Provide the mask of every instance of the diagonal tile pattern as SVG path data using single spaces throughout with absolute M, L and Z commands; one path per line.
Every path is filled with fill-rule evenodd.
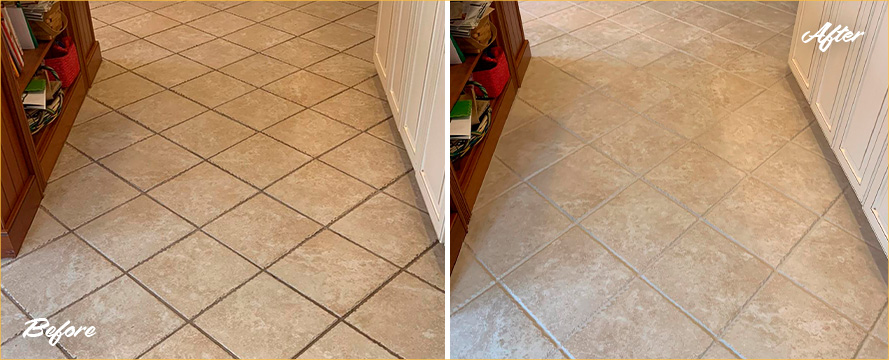
M 370 56 L 377 14 L 372 2 L 91 2 L 94 25 L 105 59 L 68 140 L 20 257 L 3 261 L 3 357 L 82 358 L 444 358 L 444 251 L 411 184 L 412 168 L 398 136 L 393 134 L 390 109 L 379 89 Z M 39 339 L 22 339 L 23 322 L 35 316 L 97 325 L 100 337 L 64 341 L 56 348 Z
M 587 1 L 575 2 L 521 1 L 519 7 L 533 56 L 497 147 L 451 280 L 451 356 L 459 358 L 884 358 L 886 351 L 887 262 L 831 152 L 824 150 L 823 136 L 786 65 L 789 37 L 795 17 L 796 2 Z

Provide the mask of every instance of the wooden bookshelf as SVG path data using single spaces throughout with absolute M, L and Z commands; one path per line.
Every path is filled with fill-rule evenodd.
M 23 52 L 24 65 L 21 72 L 16 80 L 18 92 L 23 93 L 25 88 L 42 62 L 52 45 L 52 41 L 47 41 L 43 42 L 39 42 L 37 49 L 25 50 Z
M 457 101 L 465 85 L 468 81 L 479 60 L 480 56 L 477 54 L 468 54 L 462 64 L 451 65 L 450 70 L 451 74 L 450 79 L 450 107 L 452 108 Z

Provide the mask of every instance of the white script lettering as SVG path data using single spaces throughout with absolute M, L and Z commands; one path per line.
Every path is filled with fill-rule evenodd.
M 45 336 L 49 338 L 49 343 L 54 346 L 59 342 L 62 336 L 69 337 L 75 337 L 82 333 L 87 337 L 91 337 L 95 335 L 96 330 L 94 326 L 86 327 L 82 326 L 75 328 L 70 326 L 70 321 L 67 321 L 58 328 L 50 325 L 47 319 L 43 318 L 38 318 L 25 322 L 28 326 L 27 329 L 23 332 L 22 337 L 36 337 Z
M 808 43 L 817 37 L 820 51 L 825 52 L 833 42 L 851 42 L 862 36 L 865 32 L 861 31 L 854 33 L 847 28 L 841 25 L 837 25 L 833 30 L 828 33 L 832 24 L 827 21 L 815 34 L 809 35 L 810 31 L 805 32 L 801 39 L 804 43 Z

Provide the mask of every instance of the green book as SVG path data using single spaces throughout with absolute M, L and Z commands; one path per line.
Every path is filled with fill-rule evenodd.
M 46 85 L 47 85 L 46 79 L 40 78 L 32 78 L 30 82 L 26 85 L 25 92 L 29 92 L 42 91 L 46 89 Z
M 458 100 L 452 109 L 450 115 L 450 119 L 463 119 L 471 117 L 472 105 L 472 100 Z

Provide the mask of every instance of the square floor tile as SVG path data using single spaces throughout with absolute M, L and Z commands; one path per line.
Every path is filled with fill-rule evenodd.
M 534 57 L 542 59 L 557 67 L 561 67 L 587 56 L 596 51 L 595 47 L 582 41 L 570 34 L 566 34 L 540 44 L 532 44 L 532 51 L 535 53 Z
M 181 25 L 176 27 L 154 34 L 145 38 L 145 39 L 166 49 L 175 52 L 179 52 L 213 40 L 216 37 L 186 25 Z M 186 2 L 182 4 L 195 4 L 192 2 Z
M 563 70 L 575 78 L 580 80 L 593 88 L 599 88 L 613 81 L 618 81 L 635 71 L 637 67 L 608 54 L 604 51 L 600 51 L 563 67 Z
M 3 338 L 4 342 L 13 338 L 28 327 L 28 326 L 25 322 L 30 320 L 13 302 L 4 295 L 0 295 L 0 304 L 2 304 L 2 318 Z
M 739 169 L 750 172 L 755 169 L 783 146 L 788 140 L 776 135 L 748 120 L 743 116 L 732 115 L 715 125 L 708 131 L 696 139 L 695 142 L 728 162 Z
M 372 63 L 373 61 L 374 44 L 375 42 L 373 38 L 362 43 L 344 51 L 345 53 Z
M 195 323 L 240 358 L 281 358 L 292 357 L 335 321 L 334 317 L 273 278 L 263 273 L 252 280 L 196 319 Z M 269 333 L 268 329 L 280 329 Z M 254 324 L 264 324 L 260 328 Z
M 574 218 L 579 218 L 595 207 L 614 193 L 634 180 L 634 176 L 609 159 L 590 147 L 584 147 L 535 176 L 529 180 L 536 188 Z
M 270 48 L 262 52 L 264 54 L 298 67 L 305 68 L 312 64 L 327 58 L 337 53 L 337 51 L 321 45 L 300 38 L 296 38 Z
M 301 70 L 269 84 L 262 88 L 274 94 L 307 107 L 312 106 L 346 89 L 346 87 L 336 82 L 324 78 L 306 71 Z
M 851 186 L 845 190 L 843 194 L 831 207 L 824 216 L 828 221 L 849 232 L 854 236 L 876 247 L 880 246 L 861 205 L 860 201 Z
M 721 65 L 740 56 L 749 50 L 735 43 L 719 37 L 708 34 L 681 47 L 681 49 L 696 57 L 717 65 Z
M 615 257 L 579 228 L 575 227 L 509 274 L 503 281 L 506 285 L 553 334 L 558 339 L 565 340 L 576 327 L 580 326 L 596 312 L 612 296 L 636 275 Z
M 149 195 L 181 216 L 198 225 L 205 224 L 249 197 L 256 192 L 253 188 L 228 174 L 207 163 L 202 163 L 181 175 L 150 191 Z
M 228 359 L 232 357 L 229 354 L 200 332 L 191 325 L 186 325 L 142 356 L 142 358 L 149 359 L 183 359 L 187 358 L 198 359 Z
M 782 276 L 774 275 L 741 312 L 722 337 L 746 358 L 851 358 L 864 337 L 865 332 L 818 300 L 794 285 Z
M 445 304 L 444 293 L 403 272 L 350 315 L 348 321 L 395 352 L 406 358 L 438 358 L 445 356 L 445 316 L 441 310 Z
M 695 217 L 643 182 L 637 181 L 581 222 L 597 239 L 605 243 L 624 259 L 638 269 L 643 269 L 695 221 Z
M 188 22 L 216 12 L 217 10 L 209 6 L 191 1 L 186 1 L 154 11 L 156 12 L 181 22 Z
M 683 91 L 646 110 L 645 115 L 649 118 L 687 138 L 692 139 L 705 132 L 708 128 L 727 115 L 728 111 L 690 92 Z
M 763 5 L 757 2 L 728 1 L 722 1 L 718 2 L 705 3 L 704 5 L 711 7 L 718 10 L 735 16 L 740 17 L 744 16 L 756 8 L 763 6 Z
M 66 339 L 64 345 L 70 353 L 78 358 L 133 358 L 146 351 L 184 323 L 180 318 L 134 282 L 129 277 L 123 276 L 57 315 L 51 321 L 57 322 L 70 320 L 72 324 L 90 324 L 97 329 L 96 336 L 91 337 L 79 336 Z
M 807 289 L 864 327 L 872 325 L 879 316 L 886 302 L 887 287 L 884 280 L 886 265 L 886 258 L 879 255 L 880 251 L 860 241 L 832 224 L 821 221 L 803 239 L 778 270 L 798 281 Z
M 318 156 L 356 135 L 358 131 L 312 110 L 305 110 L 265 130 L 265 133 L 301 151 L 314 157 Z
M 603 20 L 593 24 L 583 27 L 572 32 L 570 34 L 591 45 L 599 49 L 603 49 L 633 36 L 637 33 L 610 20 Z
M 653 3 L 649 2 L 645 3 L 644 6 L 669 16 L 676 17 L 700 6 L 697 4 L 689 2 L 677 1 L 663 1 L 661 2 Z
M 523 1 L 520 6 L 523 11 L 529 14 L 533 14 L 534 18 L 545 16 L 552 13 L 572 7 L 572 4 L 567 2 L 563 3 L 551 3 L 544 1 Z
M 294 10 L 279 15 L 265 21 L 262 23 L 264 24 L 289 33 L 298 36 L 320 27 L 328 23 L 328 21 L 304 13 L 299 11 Z
M 300 36 L 303 38 L 337 50 L 342 51 L 347 49 L 373 37 L 372 35 L 356 30 L 334 23 L 330 23 Z
M 757 84 L 768 87 L 774 84 L 789 74 L 790 70 L 785 59 L 779 59 L 751 51 L 723 64 L 723 67 L 730 72 Z
M 191 318 L 255 274 L 260 270 L 203 233 L 198 232 L 181 241 L 131 271 L 133 276 L 187 317 Z
M 749 122 L 753 123 L 757 127 L 762 128 L 788 139 L 792 138 L 814 121 L 814 114 L 808 109 L 808 105 L 803 105 L 792 99 L 775 96 L 769 92 L 764 92 L 740 108 L 736 113 L 747 117 Z
M 314 161 L 284 178 L 267 189 L 268 194 L 282 201 L 297 210 L 322 224 L 328 224 L 375 192 L 373 188 L 321 162 Z
M 656 77 L 642 70 L 637 70 L 628 74 L 619 81 L 612 81 L 604 85 L 600 90 L 606 95 L 638 112 L 643 112 L 653 106 L 667 98 L 674 96 L 680 92 L 679 88 Z
M 762 88 L 737 76 L 721 70 L 717 70 L 703 76 L 700 81 L 693 82 L 689 85 L 688 89 L 696 93 L 712 104 L 719 106 L 728 110 L 735 110 L 763 91 Z
M 614 56 L 635 66 L 644 66 L 654 61 L 671 52 L 673 48 L 643 35 L 637 35 L 609 47 L 604 50 Z
M 426 212 L 426 209 L 422 194 L 416 180 L 417 175 L 412 171 L 401 178 L 385 189 L 386 193 L 400 200 L 416 207 L 422 211 Z
M 368 62 L 346 54 L 341 53 L 310 66 L 306 70 L 349 86 L 353 86 L 377 74 L 373 64 Z
M 725 38 L 747 47 L 752 48 L 772 37 L 777 33 L 744 20 L 739 19 L 715 31 L 714 34 Z
M 248 1 L 236 6 L 226 9 L 227 12 L 258 22 L 269 18 L 279 14 L 288 10 L 288 8 L 269 2 L 252 2 Z
M 51 182 L 71 172 L 89 164 L 91 161 L 88 157 L 84 155 L 79 151 L 67 144 L 64 144 L 52 172 L 47 182 Z
M 559 160 L 581 146 L 582 142 L 549 119 L 544 117 L 503 136 L 494 154 L 522 178 L 527 178 L 539 170 Z
M 187 24 L 193 27 L 216 36 L 223 36 L 253 24 L 254 22 L 227 12 L 218 12 L 193 21 Z
M 176 54 L 141 67 L 134 70 L 134 72 L 165 87 L 169 88 L 180 84 L 186 81 L 191 80 L 212 71 L 212 69 L 203 65 Z
M 536 192 L 526 185 L 520 185 L 473 212 L 473 219 L 465 242 L 475 250 L 480 260 L 497 276 L 502 275 L 524 258 L 554 239 L 571 225 L 571 221 Z
M 728 24 L 737 18 L 706 6 L 698 6 L 696 7 L 676 16 L 677 19 L 712 32 Z
M 635 279 L 625 291 L 613 299 L 606 308 L 597 313 L 588 324 L 562 344 L 572 355 L 582 358 L 642 358 L 665 357 L 688 358 L 701 354 L 709 345 L 712 340 L 709 335 L 666 299 L 640 279 Z
M 332 21 L 344 17 L 361 9 L 360 7 L 354 6 L 344 2 L 313 2 L 299 8 L 299 11 L 321 18 Z
M 208 158 L 230 147 L 254 134 L 254 131 L 238 123 L 213 112 L 206 112 L 202 114 L 163 132 L 162 135 L 204 158 Z
M 179 1 L 129 1 L 129 3 L 142 8 L 146 10 L 153 11 L 157 10 L 179 3 Z
M 451 324 L 462 324 L 458 326 L 452 326 L 450 332 L 451 345 L 450 354 L 452 358 L 536 358 L 543 358 L 557 349 L 550 340 L 510 297 L 500 287 L 496 286 L 489 289 L 473 301 L 451 316 L 450 320 Z
M 17 256 L 18 259 L 30 252 L 35 250 L 45 244 L 67 233 L 67 229 L 60 223 L 52 217 L 49 213 L 42 209 L 38 209 L 32 222 L 29 231 L 24 240 Z
M 163 90 L 163 88 L 144 79 L 132 73 L 128 72 L 93 84 L 89 93 L 91 97 L 105 105 L 115 109 L 119 108 Z
M 393 355 L 370 339 L 343 323 L 341 323 L 326 334 L 296 359 L 357 359 L 361 358 L 372 359 L 388 359 L 395 358 Z
M 143 38 L 153 34 L 170 28 L 179 25 L 178 21 L 169 18 L 158 14 L 149 12 L 117 23 L 114 26 L 136 36 Z
M 107 51 L 102 54 L 103 58 L 107 59 L 127 69 L 133 69 L 150 63 L 173 54 L 165 49 L 144 40 L 137 40 Z
M 120 275 L 122 273 L 74 235 L 70 234 L 22 258 L 3 268 L 3 287 L 32 317 L 47 317 L 58 311 Z
M 178 124 L 199 114 L 207 110 L 206 108 L 194 102 L 172 92 L 168 91 L 163 91 L 124 107 L 120 109 L 120 112 L 130 118 L 155 131 L 161 131 Z
M 641 32 L 667 21 L 671 18 L 647 7 L 643 6 L 639 6 L 611 17 L 608 19 L 620 25 L 635 31 Z
M 858 359 L 881 359 L 885 357 L 889 357 L 889 353 L 887 353 L 887 345 L 886 343 L 876 339 L 875 337 L 868 337 L 864 342 L 856 357 Z
M 591 90 L 589 87 L 546 62 L 532 59 L 527 72 L 519 97 L 537 109 L 547 113 L 570 103 Z
M 306 242 L 269 269 L 269 271 L 304 294 L 339 314 L 344 314 L 350 310 L 397 271 L 398 268 L 341 237 L 326 230 Z
M 703 36 L 706 32 L 699 28 L 672 19 L 646 30 L 644 34 L 674 47 L 681 47 Z
M 257 134 L 213 157 L 210 161 L 249 183 L 261 188 L 265 187 L 289 173 L 310 160 L 311 158 L 263 134 Z
M 197 164 L 201 159 L 173 143 L 159 136 L 154 136 L 101 160 L 102 164 L 140 189 L 146 191 Z
M 790 52 L 792 40 L 792 37 L 781 34 L 778 34 L 754 48 L 754 49 L 779 60 L 785 59 Z
M 330 229 L 400 266 L 406 265 L 431 245 L 436 237 L 432 225 L 428 219 L 428 215 L 385 194 L 378 194 L 335 222 Z M 387 218 L 386 222 L 380 222 L 381 217 Z
M 122 45 L 138 40 L 139 38 L 129 33 L 112 26 L 107 26 L 102 28 L 94 30 L 95 39 L 100 43 L 103 49 L 109 50 Z
M 816 220 L 817 216 L 759 181 L 751 178 L 745 181 L 731 194 L 713 208 L 707 217 L 710 222 L 755 254 L 773 266 L 777 266 Z
M 842 170 L 839 166 L 805 150 L 792 143 L 783 148 L 754 172 L 755 176 L 770 185 L 819 214 L 825 213 L 834 200 L 840 195 L 847 182 Z
M 89 97 L 85 97 L 80 109 L 79 110 L 74 122 L 74 125 L 79 125 L 111 111 L 113 110 L 108 107 L 101 104 Z M 111 62 L 103 62 L 103 64 L 109 63 Z
M 3 344 L 3 357 L 8 358 L 24 359 L 27 358 L 52 359 L 67 359 L 67 356 L 56 346 L 50 346 L 45 338 L 38 337 L 32 338 L 16 337 Z
M 566 32 L 540 19 L 536 20 L 532 20 L 523 24 L 523 29 L 525 36 L 529 43 L 536 44 L 543 43 L 562 35 Z
M 385 121 L 380 123 L 366 131 L 367 133 L 398 147 L 404 149 L 404 144 L 396 124 L 395 123 L 393 118 L 390 118 Z
M 518 98 L 516 98 L 506 120 L 502 134 L 505 134 L 533 121 L 542 116 L 542 113 Z M 559 113 L 568 112 L 564 110 L 569 108 L 569 105 L 560 109 Z M 588 102 L 581 101 L 577 101 L 576 104 L 585 104 Z M 554 111 L 554 117 L 556 114 Z
M 689 144 L 678 151 L 644 176 L 655 185 L 668 193 L 699 214 L 703 214 L 733 188 L 744 176 L 743 172 L 731 166 L 726 162 L 696 145 Z
M 233 77 L 258 87 L 272 82 L 298 70 L 297 68 L 268 56 L 260 54 L 256 54 L 221 68 L 220 71 Z
M 302 111 L 304 107 L 274 95 L 263 90 L 256 90 L 252 92 L 237 98 L 218 107 L 215 110 L 241 123 L 257 130 L 261 130 L 279 122 L 290 116 Z
M 126 204 L 98 218 L 76 230 L 77 234 L 95 247 L 110 259 L 124 269 L 129 269 L 191 232 L 195 229 L 183 219 L 174 214 L 146 196 L 141 196 Z
M 684 139 L 641 117 L 637 117 L 595 141 L 594 146 L 638 174 L 642 174 L 663 160 L 685 143 Z
M 181 52 L 181 55 L 212 68 L 218 69 L 254 54 L 252 50 L 222 39 L 217 39 Z
M 91 10 L 90 15 L 95 18 L 105 23 L 110 24 L 145 13 L 147 11 L 143 9 L 124 2 L 116 2 L 118 3 L 109 4 L 96 9 Z
M 285 32 L 260 24 L 254 24 L 254 25 L 241 29 L 225 36 L 225 39 L 239 45 L 254 51 L 261 51 L 278 44 L 294 36 Z
M 681 88 L 687 88 L 691 84 L 700 81 L 704 75 L 715 71 L 717 68 L 701 60 L 677 51 L 673 51 L 645 66 L 644 70 L 653 75 Z
M 368 10 L 361 10 L 338 20 L 336 22 L 342 25 L 370 34 L 374 34 L 376 30 L 377 15 L 376 12 Z
M 406 269 L 407 271 L 423 280 L 441 290 L 445 288 L 445 249 L 443 244 L 439 243 L 429 250 Z
M 411 168 L 410 160 L 406 152 L 401 149 L 367 134 L 360 134 L 321 157 L 322 161 L 359 179 L 378 189 L 382 188 L 408 172 Z
M 75 228 L 97 216 L 137 196 L 139 192 L 96 164 L 91 164 L 72 173 L 48 185 L 41 203 L 45 208 L 69 228 Z
M 771 273 L 772 269 L 736 245 L 702 222 L 698 222 L 678 240 L 676 245 L 667 250 L 663 256 L 646 271 L 646 276 L 672 299 L 699 320 L 712 331 L 718 332 L 731 320 Z
M 365 130 L 392 116 L 388 102 L 352 89 L 347 90 L 324 101 L 313 107 L 314 110 L 333 118 L 358 129 Z
M 73 127 L 68 138 L 70 144 L 91 158 L 96 159 L 101 158 L 122 149 L 151 135 L 150 131 L 117 113 L 111 113 L 101 116 L 87 123 Z
M 480 295 L 494 284 L 494 280 L 491 276 L 476 259 L 474 253 L 464 244 L 461 250 L 460 254 L 452 268 L 450 284 L 451 314 L 454 314 L 458 310 Z M 454 330 L 458 327 L 454 325 Z
M 577 7 L 573 7 L 557 11 L 542 17 L 540 19 L 544 22 L 552 25 L 563 31 L 570 32 L 604 19 L 602 17 L 590 11 Z
M 314 222 L 265 195 L 261 194 L 247 201 L 206 226 L 204 230 L 209 234 L 227 245 L 260 266 L 265 267 L 298 245 L 304 240 L 317 232 L 321 226 Z
M 172 89 L 176 92 L 190 99 L 209 107 L 214 107 L 243 95 L 255 89 L 254 87 L 231 77 L 218 72 L 211 72 L 207 74 L 179 85 Z

